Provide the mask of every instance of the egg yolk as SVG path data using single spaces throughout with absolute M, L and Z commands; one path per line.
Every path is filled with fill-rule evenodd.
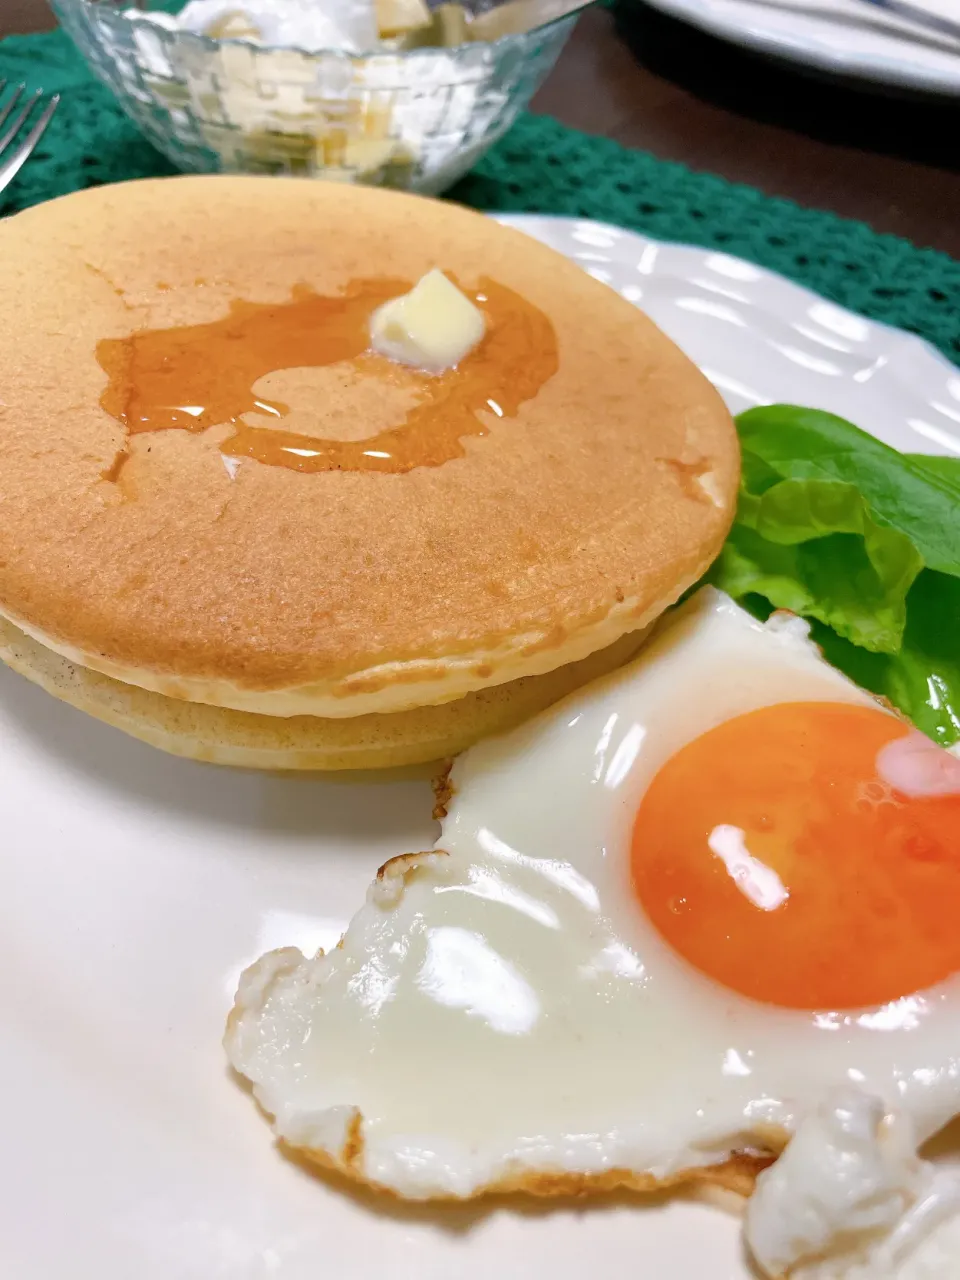
M 893 788 L 878 768 L 878 755 L 909 728 L 878 708 L 841 703 L 783 703 L 742 715 L 715 727 L 680 750 L 661 768 L 641 801 L 634 828 L 631 855 L 633 883 L 644 911 L 670 945 L 701 972 L 747 997 L 789 1008 L 839 1010 L 882 1004 L 932 986 L 960 968 L 960 794 L 908 795 Z

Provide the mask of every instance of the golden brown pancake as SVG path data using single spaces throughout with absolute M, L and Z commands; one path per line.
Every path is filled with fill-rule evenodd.
M 448 759 L 484 737 L 510 729 L 585 684 L 622 666 L 638 652 L 646 632 L 632 632 L 607 648 L 544 675 L 528 677 L 471 693 L 456 701 L 406 711 L 327 719 L 308 715 L 280 717 L 221 708 L 167 697 L 92 671 L 61 656 L 0 618 L 0 661 L 69 704 L 149 744 L 176 755 L 208 763 L 271 770 L 347 770 L 388 768 Z
M 352 186 L 244 177 L 190 177 L 125 184 L 72 195 L 18 215 L 0 226 L 0 288 L 18 303 L 0 314 L 0 493 L 0 612 L 47 648 L 122 682 L 174 698 L 270 717 L 360 718 L 431 707 L 572 664 L 643 626 L 696 579 L 716 554 L 732 518 L 738 459 L 735 431 L 720 398 L 683 354 L 639 311 L 576 266 L 521 234 L 454 205 Z M 118 415 L 125 393 L 105 371 L 104 350 L 122 358 L 134 334 L 187 326 L 223 326 L 234 304 L 287 307 L 293 298 L 336 298 L 363 288 L 408 287 L 437 265 L 469 292 L 519 300 L 501 308 L 485 340 L 525 354 L 507 378 L 482 367 L 482 348 L 467 357 L 503 398 L 522 383 L 522 402 L 472 411 L 471 428 L 402 472 L 355 467 L 358 440 L 400 439 L 416 407 L 435 392 L 421 376 L 369 356 L 267 373 L 248 389 L 253 399 L 288 410 L 248 413 L 238 423 L 130 434 Z M 311 474 L 224 452 L 249 423 L 316 439 L 349 463 Z M 424 434 L 441 431 L 441 413 Z

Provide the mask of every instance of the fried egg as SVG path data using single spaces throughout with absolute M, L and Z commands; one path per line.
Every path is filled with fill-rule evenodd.
M 837 1087 L 853 1087 L 904 1113 L 920 1142 L 960 1110 L 960 936 L 954 914 L 960 895 L 960 802 L 952 758 L 916 742 L 908 726 L 822 660 L 802 621 L 777 615 L 763 625 L 715 590 L 706 588 L 667 618 L 636 661 L 520 727 L 468 750 L 452 768 L 452 800 L 435 849 L 386 863 L 336 950 L 309 959 L 290 948 L 264 955 L 242 978 L 224 1040 L 231 1063 L 248 1080 L 280 1139 L 319 1163 L 406 1198 L 468 1198 L 497 1188 L 552 1192 L 622 1185 L 646 1187 L 709 1176 L 746 1191 L 815 1104 Z

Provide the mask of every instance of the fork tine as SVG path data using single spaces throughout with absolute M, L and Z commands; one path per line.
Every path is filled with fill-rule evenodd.
M 28 101 L 26 105 L 0 139 L 0 156 L 15 136 L 29 115 L 33 107 L 39 100 L 42 94 L 42 90 L 37 90 Z
M 24 91 L 25 85 L 21 83 L 16 89 L 7 105 L 0 110 L 0 126 L 2 126 Z M 0 82 L 0 93 L 2 93 L 7 82 L 4 80 Z
M 23 165 L 44 133 L 60 101 L 60 95 L 55 93 L 32 125 L 29 131 L 9 157 L 0 162 L 0 190 L 7 186 Z

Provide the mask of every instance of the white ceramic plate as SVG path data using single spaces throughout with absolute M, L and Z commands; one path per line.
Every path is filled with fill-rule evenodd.
M 4 821 L 0 868 L 0 1045 L 2 1188 L 0 1199 L 0 1275 L 19 1280 L 449 1280 L 662 1276 L 677 1280 L 737 1280 L 748 1274 L 740 1257 L 738 1223 L 715 1210 L 683 1198 L 656 1205 L 621 1197 L 576 1209 L 501 1205 L 438 1211 L 373 1201 L 324 1183 L 279 1156 L 250 1099 L 229 1077 L 218 1041 L 240 968 L 267 948 L 292 943 L 308 949 L 334 944 L 380 862 L 397 852 L 428 847 L 435 838 L 427 777 L 285 778 L 223 770 L 166 757 L 68 708 L 4 669 L 0 673 L 0 810 Z M 711 374 L 735 408 L 778 398 L 836 409 L 901 448 L 960 452 L 960 373 L 915 338 L 867 322 L 744 262 L 688 247 L 664 245 L 603 225 L 545 218 L 510 218 L 643 305 Z M 424 1066 L 425 1088 L 444 1087 Z
M 882 11 L 872 10 L 860 0 L 648 0 L 652 5 L 726 39 L 838 75 L 862 78 L 885 84 L 951 94 L 960 92 L 960 42 L 923 30 Z M 958 19 L 957 0 L 915 0 L 941 16 Z

